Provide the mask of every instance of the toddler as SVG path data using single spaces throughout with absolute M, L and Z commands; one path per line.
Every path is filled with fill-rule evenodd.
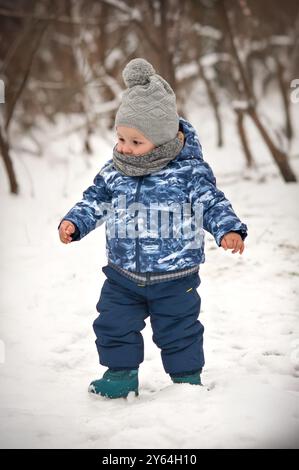
M 130 391 L 138 395 L 138 369 L 144 358 L 144 346 L 141 331 L 145 326 L 145 318 L 150 318 L 154 342 L 160 349 L 164 369 L 174 383 L 201 385 L 201 374 L 204 364 L 203 337 L 204 327 L 198 319 L 201 301 L 197 288 L 200 284 L 199 265 L 204 262 L 204 229 L 213 235 L 218 246 L 243 254 L 247 226 L 239 220 L 224 193 L 217 188 L 212 170 L 204 160 L 196 131 L 188 121 L 178 116 L 175 95 L 171 87 L 146 60 L 140 58 L 129 61 L 122 74 L 127 87 L 116 115 L 115 124 L 118 140 L 113 150 L 113 155 L 96 175 L 92 185 L 84 191 L 82 199 L 63 218 L 59 225 L 60 240 L 66 244 L 80 239 L 106 221 L 106 253 L 108 261 L 102 270 L 106 276 L 96 308 L 99 313 L 93 324 L 100 364 L 107 367 L 102 377 L 89 385 L 89 392 L 111 398 L 127 397 Z

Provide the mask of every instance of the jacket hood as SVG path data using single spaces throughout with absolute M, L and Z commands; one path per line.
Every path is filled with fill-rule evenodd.
M 202 148 L 196 131 L 192 125 L 188 121 L 181 117 L 180 116 L 179 125 L 179 129 L 184 133 L 185 139 L 185 143 L 183 148 L 175 160 L 177 161 L 184 160 L 197 159 L 202 161 L 203 159 L 202 152 Z

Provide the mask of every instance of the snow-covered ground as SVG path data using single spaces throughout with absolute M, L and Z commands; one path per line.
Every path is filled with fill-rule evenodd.
M 204 155 L 216 174 L 218 185 L 232 202 L 234 209 L 250 230 L 243 256 L 219 249 L 208 233 L 206 243 L 206 262 L 200 269 L 202 283 L 198 290 L 202 298 L 201 320 L 205 327 L 205 345 L 206 365 L 202 378 L 205 386 L 173 385 L 163 370 L 159 351 L 152 342 L 149 321 L 143 331 L 145 340 L 145 360 L 140 369 L 140 394 L 138 398 L 112 400 L 93 397 L 86 392 L 90 381 L 102 375 L 105 368 L 99 367 L 92 324 L 97 314 L 95 307 L 104 278 L 101 267 L 106 264 L 103 226 L 78 243 L 63 246 L 58 239 L 57 226 L 60 219 L 79 198 L 99 169 L 110 156 L 114 137 L 100 130 L 93 142 L 94 156 L 81 155 L 80 141 L 74 137 L 56 138 L 57 128 L 43 131 L 44 153 L 42 159 L 20 151 L 14 155 L 15 166 L 21 185 L 21 194 L 17 197 L 9 195 L 6 178 L 2 166 L 0 174 L 1 220 L 1 256 L 0 405 L 0 448 L 256 448 L 299 447 L 299 346 L 298 297 L 299 263 L 298 216 L 299 184 L 284 184 L 256 131 L 250 127 L 251 140 L 259 170 L 244 173 L 244 160 L 230 114 L 225 115 L 225 132 L 226 146 L 220 150 L 215 147 L 214 124 L 209 110 L 200 110 L 203 99 L 193 97 L 194 109 L 188 117 L 198 131 L 203 145 Z M 293 144 L 292 165 L 299 177 L 298 138 Z M 299 117 L 299 105 L 293 105 L 293 111 Z M 67 126 L 63 119 L 60 124 L 62 131 Z

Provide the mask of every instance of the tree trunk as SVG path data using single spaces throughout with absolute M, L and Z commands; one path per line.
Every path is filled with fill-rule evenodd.
M 168 0 L 159 0 L 160 12 L 160 19 L 161 17 L 160 27 L 161 47 L 159 57 L 160 55 L 160 65 L 161 75 L 170 85 L 175 92 L 176 86 L 175 73 L 173 63 L 173 58 L 170 47 L 168 34 L 170 25 L 168 20 L 167 15 L 169 11 L 169 7 Z
M 243 111 L 239 109 L 235 109 L 237 120 L 237 127 L 243 150 L 245 155 L 247 166 L 250 169 L 253 165 L 254 161 L 249 145 L 244 125 L 244 113 Z
M 18 194 L 19 193 L 19 189 L 15 173 L 9 151 L 9 147 L 8 143 L 5 139 L 0 128 L 0 152 L 3 159 L 9 182 L 10 188 L 10 192 L 14 194 Z
M 29 57 L 26 69 L 22 77 L 21 78 L 20 83 L 11 100 L 7 105 L 7 113 L 5 117 L 4 127 L 6 135 L 8 135 L 10 126 L 16 106 L 20 98 L 27 83 L 30 73 L 35 55 L 38 49 L 43 36 L 48 26 L 48 22 L 47 22 L 41 26 L 36 39 L 29 54 Z M 0 127 L 0 152 L 4 162 L 5 167 L 9 181 L 10 187 L 10 192 L 14 194 L 19 194 L 19 188 L 16 177 L 12 161 L 10 156 L 10 152 L 8 140 L 4 136 Z
M 222 123 L 219 110 L 219 105 L 216 94 L 210 82 L 206 76 L 204 68 L 200 62 L 199 60 L 199 68 L 200 74 L 204 82 L 206 87 L 209 100 L 213 110 L 217 128 L 217 143 L 218 147 L 222 147 L 223 145 L 223 138 Z
M 248 113 L 251 118 L 260 132 L 275 161 L 285 182 L 295 182 L 297 181 L 296 177 L 289 164 L 286 154 L 278 149 L 273 142 L 264 126 L 263 125 L 258 116 L 255 109 L 253 107 L 248 109 Z
M 290 109 L 290 102 L 289 97 L 287 93 L 287 86 L 284 79 L 284 69 L 282 65 L 277 57 L 273 57 L 276 63 L 277 69 L 277 76 L 279 87 L 281 93 L 284 111 L 285 113 L 285 133 L 288 139 L 291 140 L 293 136 L 293 129 L 291 120 Z

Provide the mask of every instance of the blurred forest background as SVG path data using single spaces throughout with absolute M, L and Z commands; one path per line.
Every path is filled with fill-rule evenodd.
M 186 100 L 196 83 L 202 81 L 215 121 L 215 141 L 218 146 L 229 145 L 223 130 L 225 115 L 220 111 L 223 104 L 231 107 L 247 167 L 255 166 L 245 123 L 248 119 L 253 123 L 285 182 L 293 182 L 297 179 L 291 165 L 290 152 L 295 126 L 290 107 L 293 86 L 299 76 L 299 0 L 170 0 L 13 0 L 0 0 L 0 78 L 3 82 L 5 103 L 0 103 L 0 151 L 3 167 L 9 181 L 10 192 L 18 194 L 21 183 L 14 169 L 13 153 L 20 150 L 20 136 L 26 134 L 35 146 L 29 151 L 42 158 L 42 147 L 34 132 L 42 121 L 55 122 L 58 115 L 80 115 L 82 119 L 77 130 L 82 139 L 82 149 L 91 154 L 90 139 L 100 125 L 111 130 L 124 86 L 121 73 L 127 62 L 136 57 L 144 57 L 152 63 L 159 74 L 169 81 L 177 95 L 179 114 L 187 118 Z M 259 108 L 259 102 L 270 86 L 281 102 L 282 126 L 277 127 L 266 122 Z

